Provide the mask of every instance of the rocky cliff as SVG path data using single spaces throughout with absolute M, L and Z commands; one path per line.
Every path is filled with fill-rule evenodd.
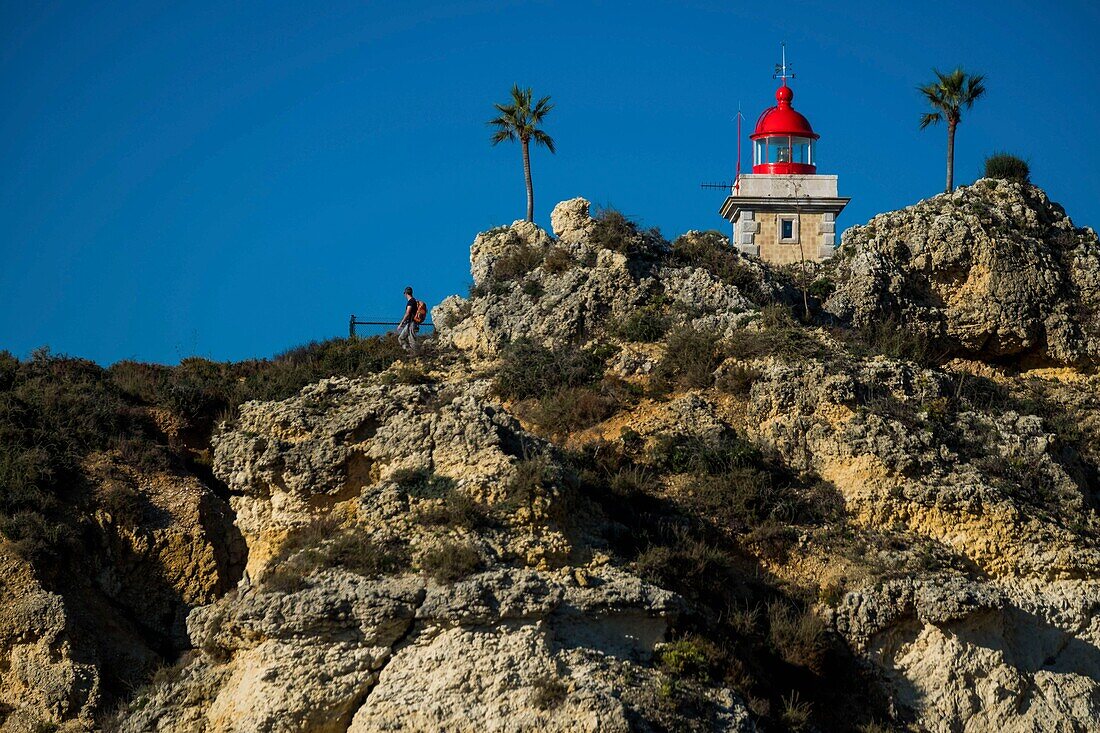
M 780 271 L 731 251 L 717 233 L 691 232 L 670 242 L 610 211 L 593 217 L 583 198 L 562 203 L 552 213 L 553 235 L 522 222 L 478 235 L 471 249 L 472 293 L 447 299 L 432 312 L 441 332 L 418 358 L 380 364 L 369 373 L 318 380 L 285 400 L 245 402 L 213 435 L 213 470 L 243 544 L 240 581 L 230 590 L 217 584 L 219 542 L 203 543 L 216 524 L 171 490 L 201 502 L 205 485 L 165 487 L 160 535 L 146 520 L 124 535 L 187 600 L 158 609 L 134 568 L 111 562 L 119 597 L 145 597 L 161 624 L 186 613 L 185 653 L 95 725 L 123 731 L 922 730 L 1084 731 L 1100 727 L 1100 379 L 1095 372 L 1100 247 L 1092 230 L 1079 230 L 1033 186 L 985 180 L 848 230 L 838 260 L 821 269 Z M 0 626 L 8 707 L 4 731 L 47 722 L 86 729 L 98 703 L 90 688 L 112 662 L 71 652 L 64 609 L 13 554 L 2 591 L 14 598 Z M 108 611 L 72 608 L 105 624 Z

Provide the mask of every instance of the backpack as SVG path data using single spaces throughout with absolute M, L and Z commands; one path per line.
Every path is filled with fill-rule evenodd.
M 427 309 L 425 301 L 417 301 L 415 313 L 413 319 L 414 323 L 418 324 L 423 324 L 427 316 Z

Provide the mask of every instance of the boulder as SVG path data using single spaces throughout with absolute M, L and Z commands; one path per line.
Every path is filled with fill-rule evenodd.
M 837 266 L 837 288 L 824 307 L 843 321 L 859 326 L 886 319 L 972 356 L 995 361 L 1009 358 L 1083 366 L 1100 362 L 1100 243 L 1094 230 L 1075 228 L 1061 207 L 1050 201 L 1042 190 L 1028 184 L 983 178 L 974 184 L 926 200 L 902 210 L 879 215 L 865 225 L 849 228 L 844 234 Z

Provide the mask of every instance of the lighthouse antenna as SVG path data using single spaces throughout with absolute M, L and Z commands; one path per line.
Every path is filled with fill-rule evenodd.
M 773 74 L 773 79 L 778 78 L 782 80 L 785 87 L 786 81 L 789 78 L 795 78 L 795 74 L 793 72 L 793 66 L 788 65 L 785 58 L 785 42 L 781 42 L 781 64 L 775 65 L 775 71 Z
M 737 156 L 736 173 L 734 181 L 734 192 L 735 196 L 739 192 L 741 169 L 742 143 L 742 124 L 743 115 L 741 109 L 741 105 L 739 100 L 737 116 Z

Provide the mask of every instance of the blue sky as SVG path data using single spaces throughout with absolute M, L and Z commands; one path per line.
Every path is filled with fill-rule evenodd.
M 988 96 L 964 117 L 957 141 L 956 182 L 973 181 L 986 154 L 1003 148 L 1031 160 L 1032 176 L 1081 225 L 1100 226 L 1099 8 L 1088 2 L 849 3 L 837 2 L 744 3 L 372 2 L 0 2 L 0 347 L 22 356 L 38 345 L 107 363 L 126 358 L 172 363 L 192 354 L 223 360 L 270 355 L 302 342 L 344 334 L 349 314 L 397 319 L 406 283 L 431 303 L 469 287 L 468 248 L 476 232 L 523 217 L 525 202 L 519 146 L 490 147 L 485 122 L 515 81 L 552 96 L 557 105 L 546 125 L 559 151 L 533 153 L 537 221 L 547 226 L 553 203 L 579 195 L 617 208 L 672 237 L 688 229 L 723 228 L 720 192 L 699 190 L 699 182 L 730 179 L 736 154 L 735 112 L 739 101 L 750 123 L 774 99 L 771 72 L 784 39 L 795 70 L 795 105 L 820 132 L 819 172 L 839 174 L 841 193 L 853 199 L 839 221 L 843 228 L 943 190 L 945 130 L 917 131 L 922 104 L 914 87 L 930 79 L 932 67 L 962 66 L 988 75 Z

